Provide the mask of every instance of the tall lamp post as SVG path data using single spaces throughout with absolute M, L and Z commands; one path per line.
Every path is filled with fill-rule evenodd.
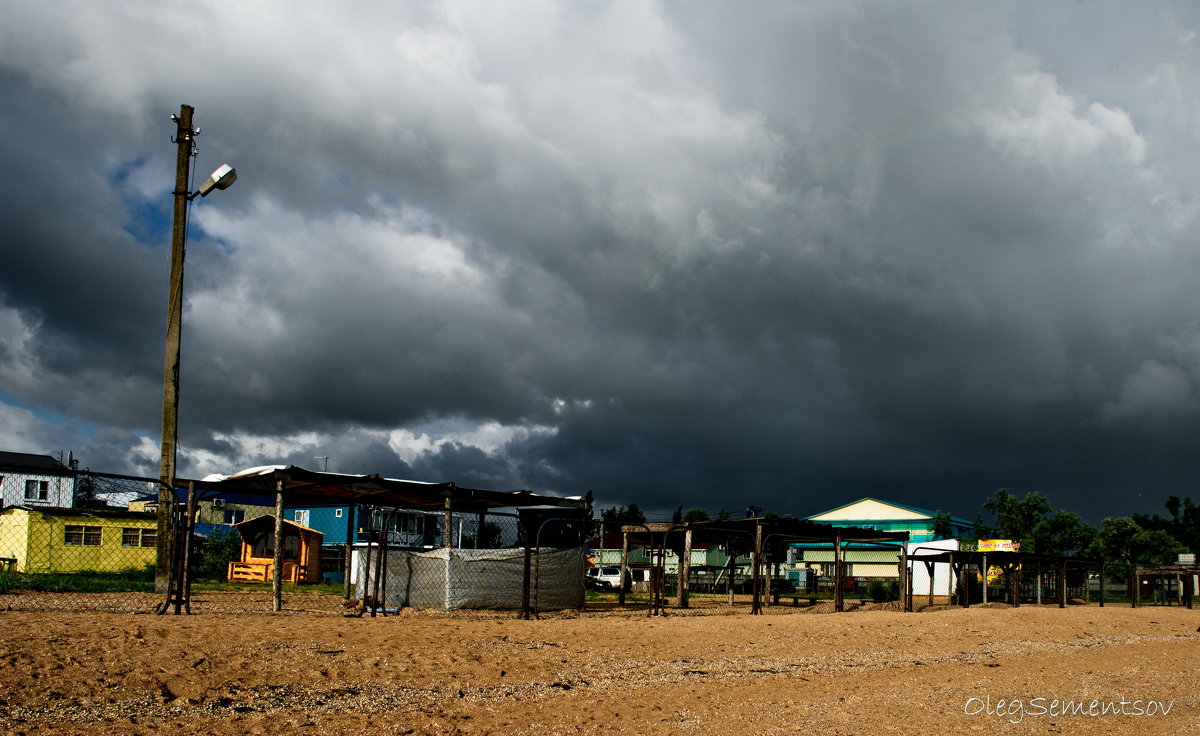
M 172 233 L 172 246 L 167 315 L 167 327 L 165 352 L 161 448 L 157 513 L 157 535 L 155 593 L 169 593 L 174 572 L 172 556 L 175 548 L 176 467 L 178 394 L 180 373 L 181 328 L 183 305 L 183 283 L 188 204 L 198 196 L 206 196 L 215 189 L 226 189 L 236 181 L 236 171 L 228 165 L 223 165 L 193 193 L 188 192 L 191 157 L 196 155 L 194 139 L 201 131 L 192 126 L 194 107 L 182 104 L 179 116 L 171 115 L 178 128 L 174 141 L 178 146 Z

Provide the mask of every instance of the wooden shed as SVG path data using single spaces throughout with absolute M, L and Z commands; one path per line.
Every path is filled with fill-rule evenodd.
M 232 582 L 271 582 L 273 578 L 275 523 L 275 515 L 266 515 L 234 525 L 242 539 L 240 559 L 229 563 L 227 579 Z M 283 546 L 282 581 L 286 583 L 303 583 L 320 582 L 322 578 L 320 566 L 323 533 L 284 519 L 283 524 Z

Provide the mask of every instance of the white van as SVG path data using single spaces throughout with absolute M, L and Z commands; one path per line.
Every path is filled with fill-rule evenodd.
M 589 568 L 586 572 L 586 581 L 589 587 L 604 590 L 617 590 L 620 583 L 620 566 L 603 566 Z

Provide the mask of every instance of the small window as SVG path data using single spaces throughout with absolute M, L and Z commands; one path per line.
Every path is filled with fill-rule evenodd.
M 72 525 L 65 525 L 64 544 L 70 546 L 99 546 L 101 543 L 101 527 L 94 526 Z
M 231 525 L 240 523 L 245 520 L 245 513 L 244 509 L 230 509 L 226 508 L 224 512 L 224 521 L 223 523 Z
M 135 528 L 122 528 L 122 547 L 155 547 L 157 543 L 157 529 Z
M 309 510 L 296 510 L 294 513 L 294 521 L 301 526 L 309 526 L 310 512 Z
M 49 493 L 49 481 L 43 480 L 26 480 L 24 498 L 25 500 L 40 501 L 47 501 Z
M 343 509 L 339 508 L 335 510 L 335 518 L 342 518 L 343 516 Z

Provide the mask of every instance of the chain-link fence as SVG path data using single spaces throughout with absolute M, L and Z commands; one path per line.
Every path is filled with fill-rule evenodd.
M 4 499 L 0 512 L 0 609 L 81 609 L 144 610 L 152 608 L 158 532 L 155 514 L 141 506 L 156 493 L 157 481 L 60 470 L 52 468 L 0 471 L 0 493 Z
M 402 608 L 456 609 L 479 608 L 520 611 L 526 614 L 584 605 L 584 512 L 579 509 L 522 509 L 515 511 L 397 506 L 303 497 L 283 499 L 255 488 L 220 487 L 194 482 L 176 491 L 176 501 L 166 515 L 175 575 L 156 589 L 159 525 L 157 480 L 65 469 L 61 467 L 0 473 L 0 610 L 77 610 L 219 612 L 286 611 L 386 615 Z M 282 508 L 281 523 L 276 525 L 277 501 Z M 277 564 L 280 588 L 275 590 Z

